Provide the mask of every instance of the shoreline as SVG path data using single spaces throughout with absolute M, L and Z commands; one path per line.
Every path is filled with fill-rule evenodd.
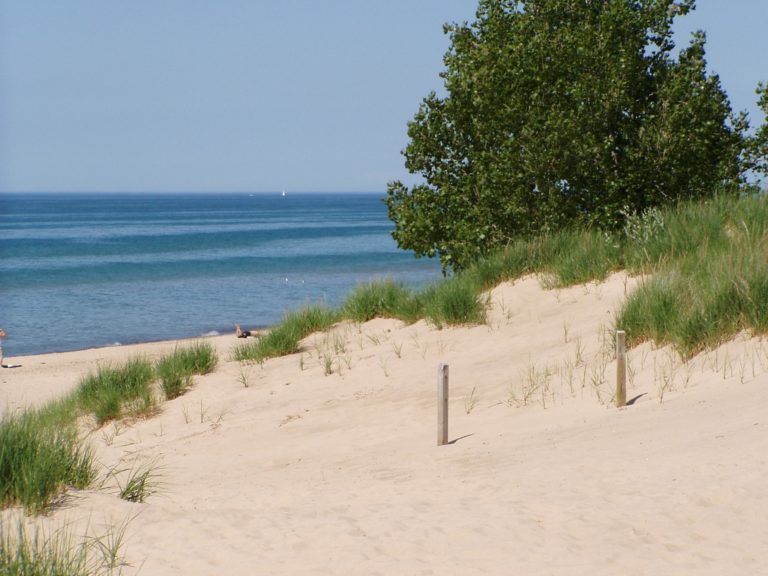
M 229 351 L 237 340 L 233 333 L 221 335 L 142 342 L 122 345 L 95 347 L 75 350 L 15 356 L 6 356 L 4 362 L 21 365 L 19 367 L 0 369 L 0 416 L 13 411 L 38 407 L 75 389 L 83 377 L 97 369 L 99 365 L 120 364 L 133 356 L 143 356 L 152 360 L 173 352 L 175 348 L 203 340 L 211 343 L 219 355 L 221 361 L 228 361 Z
M 235 328 L 233 323 L 230 329 L 221 331 L 213 329 L 198 336 L 183 336 L 169 338 L 145 339 L 127 342 L 117 342 L 110 344 L 97 344 L 90 346 L 76 348 L 54 349 L 22 354 L 12 354 L 13 345 L 12 340 L 7 337 L 4 338 L 3 348 L 4 352 L 4 362 L 9 359 L 14 363 L 18 363 L 18 359 L 45 355 L 73 353 L 104 349 L 115 348 L 117 349 L 145 345 L 160 344 L 168 342 L 182 342 L 230 335 L 234 337 Z M 255 331 L 260 331 L 268 330 L 271 326 L 256 326 L 248 329 Z

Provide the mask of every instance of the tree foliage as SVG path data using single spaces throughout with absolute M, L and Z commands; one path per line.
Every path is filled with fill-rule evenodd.
M 747 159 L 748 167 L 756 173 L 768 178 L 768 85 L 760 83 L 756 91 L 759 97 L 758 104 L 766 118 L 766 122 L 759 128 L 753 136 L 749 138 L 748 144 Z
M 408 127 L 409 142 L 404 152 L 406 169 L 423 177 L 423 183 L 409 188 L 400 182 L 390 182 L 386 201 L 398 245 L 421 256 L 439 256 L 444 268 L 458 269 L 515 238 L 534 235 L 569 226 L 617 227 L 625 214 L 674 201 L 711 196 L 718 189 L 738 190 L 747 169 L 760 166 L 760 143 L 749 141 L 746 115 L 734 115 L 717 76 L 706 72 L 704 33 L 696 33 L 687 47 L 677 53 L 672 39 L 672 21 L 694 8 L 694 0 L 480 0 L 475 23 L 445 26 L 451 42 L 442 75 L 447 95 L 428 94 Z

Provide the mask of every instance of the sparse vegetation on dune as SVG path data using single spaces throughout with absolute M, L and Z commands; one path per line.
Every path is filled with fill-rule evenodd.
M 593 231 L 564 231 L 527 242 L 518 242 L 467 270 L 466 275 L 478 279 L 476 285 L 487 288 L 498 282 L 529 273 L 540 273 L 547 287 L 561 287 L 605 278 L 610 272 L 622 270 L 645 278 L 637 290 L 630 294 L 615 319 L 615 325 L 625 330 L 632 345 L 651 339 L 660 344 L 672 344 L 683 356 L 689 356 L 707 347 L 719 344 L 745 329 L 759 335 L 768 332 L 768 262 L 765 256 L 768 245 L 768 200 L 763 194 L 739 198 L 719 197 L 706 201 L 683 203 L 668 209 L 652 209 L 640 214 L 628 214 L 626 226 L 616 234 Z
M 78 418 L 91 415 L 98 425 L 127 416 L 141 416 L 153 413 L 157 405 L 152 386 L 158 375 L 163 381 L 163 388 L 167 382 L 190 384 L 192 375 L 211 372 L 219 359 L 210 343 L 200 342 L 180 349 L 158 361 L 156 366 L 144 358 L 132 358 L 119 367 L 103 367 L 83 378 L 78 389 L 68 396 L 50 403 L 42 408 L 4 416 L 0 424 L 0 508 L 21 503 L 28 512 L 42 512 L 66 487 L 85 488 L 96 479 L 96 467 L 92 451 L 78 436 Z M 142 494 L 146 494 L 147 480 L 151 474 L 145 474 L 140 486 Z M 183 388 L 166 394 L 169 399 L 183 392 Z

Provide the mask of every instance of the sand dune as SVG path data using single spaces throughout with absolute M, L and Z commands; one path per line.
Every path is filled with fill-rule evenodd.
M 619 410 L 612 405 L 616 368 L 611 333 L 614 312 L 636 281 L 617 273 L 605 283 L 546 291 L 533 276 L 491 291 L 492 310 L 487 325 L 438 330 L 422 322 L 410 326 L 391 320 L 339 325 L 331 332 L 306 338 L 302 353 L 251 366 L 229 360 L 234 336 L 210 337 L 222 357 L 216 372 L 197 379 L 191 392 L 162 406 L 161 414 L 143 421 L 115 423 L 91 432 L 90 439 L 105 469 L 124 469 L 154 461 L 160 486 L 144 505 L 126 502 L 115 496 L 114 478 L 99 489 L 70 494 L 52 514 L 29 522 L 72 526 L 75 532 L 97 533 L 127 521 L 123 574 L 222 574 L 535 574 L 539 575 L 768 574 L 768 401 L 768 342 L 743 336 L 683 364 L 672 350 L 645 344 L 629 351 L 628 395 L 633 405 Z M 178 344 L 168 342 L 12 359 L 24 367 L 0 372 L 0 404 L 10 410 L 47 401 L 71 388 L 100 362 L 119 362 L 136 353 L 159 356 Z M 448 446 L 436 447 L 436 375 L 439 362 L 450 364 L 450 441 Z

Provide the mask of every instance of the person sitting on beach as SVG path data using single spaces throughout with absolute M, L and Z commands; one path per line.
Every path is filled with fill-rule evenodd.
M 234 325 L 236 328 L 235 333 L 237 338 L 258 337 L 259 333 L 257 331 L 247 330 L 242 330 L 239 324 Z

